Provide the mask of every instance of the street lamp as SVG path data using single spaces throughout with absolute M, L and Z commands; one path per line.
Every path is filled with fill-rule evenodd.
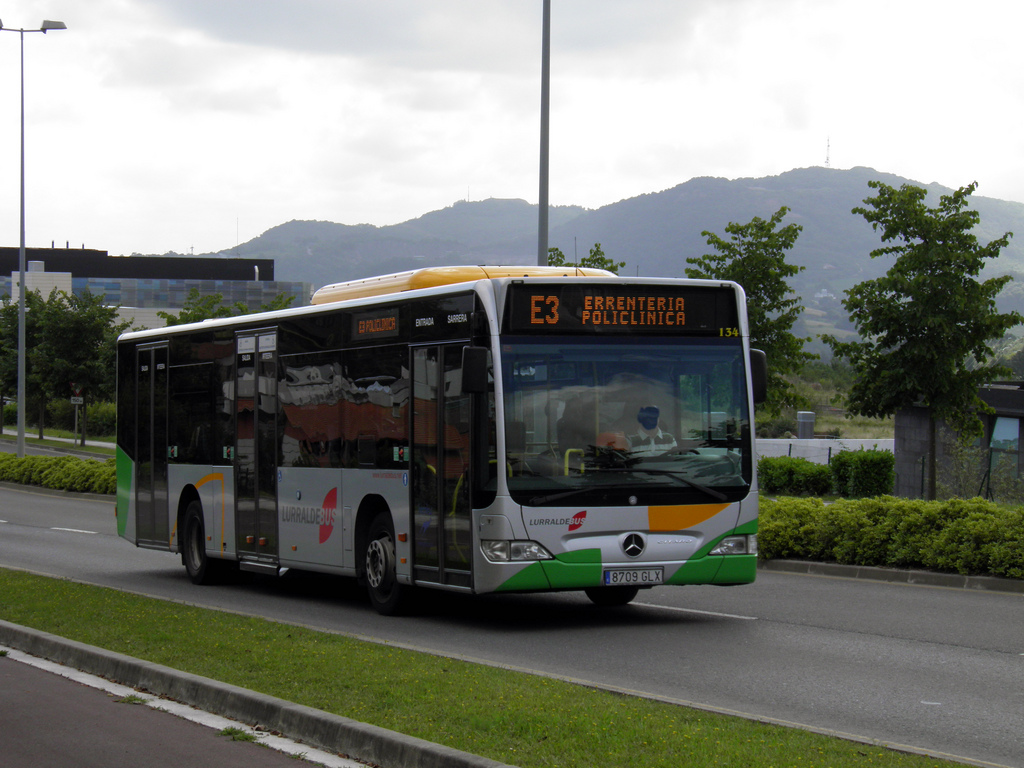
M 548 265 L 548 218 L 549 156 L 549 114 L 550 92 L 550 15 L 551 11 L 550 0 L 543 0 L 541 93 L 541 118 L 538 221 L 538 266 Z
M 38 29 L 21 29 L 5 28 L 0 21 L 0 31 L 10 31 L 19 33 L 21 45 L 21 163 L 20 186 L 20 237 L 19 260 L 18 350 L 17 363 L 18 372 L 17 391 L 17 418 L 18 422 L 17 453 L 18 457 L 25 456 L 25 435 L 26 363 L 26 329 L 25 312 L 26 301 L 25 278 L 26 263 L 25 230 L 25 130 L 24 65 L 24 33 L 29 32 L 46 32 L 52 30 L 65 30 L 67 25 L 60 21 L 44 20 Z

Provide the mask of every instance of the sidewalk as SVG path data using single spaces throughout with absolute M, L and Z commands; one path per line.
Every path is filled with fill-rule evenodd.
M 245 689 L 147 662 L 0 620 L 0 646 L 4 646 L 149 693 L 249 725 L 259 724 L 261 728 L 332 754 L 343 754 L 352 759 L 388 768 L 511 768 L 492 760 Z M 111 739 L 124 738 L 124 734 L 112 734 Z
M 46 436 L 45 440 L 67 444 L 72 448 L 82 448 L 78 443 L 80 439 L 51 436 Z M 86 437 L 86 447 L 103 448 L 115 449 L 115 443 L 98 441 Z M 2 434 L 7 437 L 17 437 L 17 428 L 11 427 L 3 427 Z M 30 440 L 38 440 L 38 432 L 36 431 L 30 434 L 26 430 L 26 443 Z
M 1006 592 L 1024 595 L 1024 580 L 987 576 L 974 576 L 923 570 L 887 568 L 796 560 L 777 559 L 760 561 L 757 567 L 761 570 L 877 581 L 973 590 Z

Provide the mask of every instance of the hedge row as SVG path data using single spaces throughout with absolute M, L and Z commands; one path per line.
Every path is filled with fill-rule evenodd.
M 940 502 L 901 499 L 885 496 L 867 499 L 843 499 L 827 505 L 819 499 L 761 499 L 758 540 L 761 557 L 765 559 L 786 558 L 882 567 L 917 568 L 971 575 L 982 574 L 1024 579 L 1024 507 L 1006 508 L 978 498 L 969 500 L 955 499 Z
M 116 490 L 116 471 L 114 458 L 101 461 L 70 456 L 27 456 L 20 458 L 12 453 L 0 453 L 0 482 L 8 482 L 39 486 L 59 490 L 104 494 L 114 494 Z
M 854 451 L 841 451 L 832 456 L 829 465 L 818 464 L 803 458 L 791 457 L 761 457 L 758 462 L 759 487 L 764 492 L 771 494 L 819 496 L 834 495 L 859 498 L 883 495 L 892 493 L 895 479 L 895 460 L 893 452 L 877 449 Z
M 81 432 L 83 416 L 85 418 L 87 434 L 91 436 L 114 435 L 116 431 L 116 405 L 111 402 L 89 402 L 84 408 L 78 407 L 78 421 L 75 420 L 76 407 L 67 399 L 49 401 L 46 406 L 45 425 L 46 429 L 58 429 L 70 432 L 77 428 Z M 17 404 L 8 404 L 3 407 L 3 426 L 15 426 L 17 422 Z M 27 427 L 38 428 L 38 418 L 34 409 L 27 409 L 26 413 Z

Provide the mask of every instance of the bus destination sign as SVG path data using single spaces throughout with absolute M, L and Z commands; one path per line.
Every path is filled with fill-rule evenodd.
M 738 322 L 733 291 L 725 287 L 650 285 L 599 285 L 515 284 L 510 286 L 506 320 L 507 331 L 515 333 L 590 333 L 675 335 L 680 334 L 738 336 Z
M 398 337 L 399 333 L 399 321 L 397 308 L 383 311 L 372 311 L 356 313 L 352 317 L 352 341 L 367 339 Z

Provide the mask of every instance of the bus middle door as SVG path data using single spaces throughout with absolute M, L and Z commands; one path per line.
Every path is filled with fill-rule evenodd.
M 139 348 L 136 352 L 136 389 L 137 393 L 136 430 L 137 479 L 136 490 L 136 542 L 138 546 L 165 549 L 171 546 L 168 515 L 167 422 L 168 375 L 168 348 L 165 342 L 157 345 Z
M 236 387 L 235 449 L 237 546 L 242 570 L 277 571 L 278 547 L 277 484 L 278 454 L 277 335 L 275 330 L 239 332 L 236 336 Z

